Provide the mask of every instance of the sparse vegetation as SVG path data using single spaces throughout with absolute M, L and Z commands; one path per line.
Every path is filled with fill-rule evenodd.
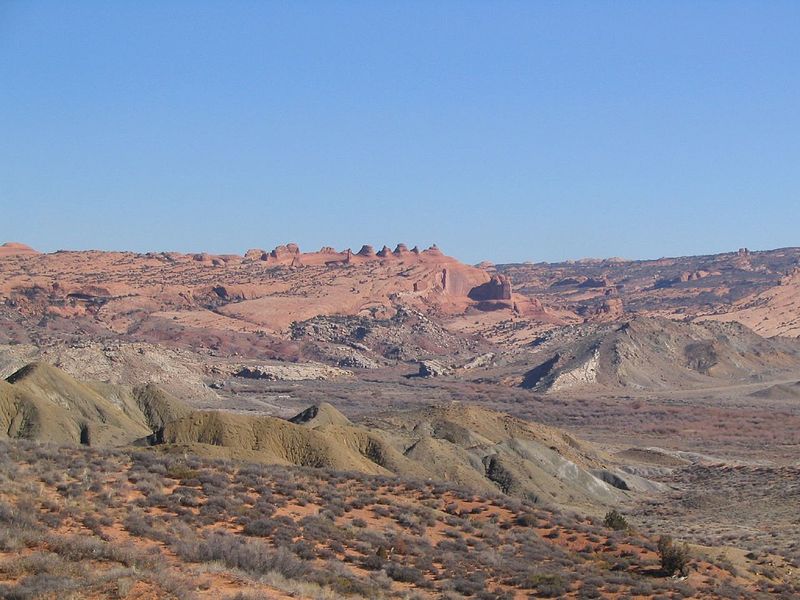
M 701 580 L 692 585 L 673 580 L 644 578 L 641 570 L 660 568 L 655 542 L 635 534 L 616 532 L 610 538 L 604 525 L 572 514 L 551 512 L 529 502 L 500 495 L 482 495 L 447 484 L 303 468 L 267 467 L 145 452 L 104 451 L 82 448 L 61 448 L 27 442 L 0 443 L 0 524 L 0 597 L 37 598 L 82 593 L 124 598 L 127 590 L 146 589 L 163 598 L 216 598 L 214 588 L 224 580 L 227 589 L 238 586 L 241 597 L 270 597 L 281 591 L 304 598 L 414 598 L 447 598 L 508 599 L 518 591 L 536 597 L 558 597 L 574 592 L 577 597 L 599 597 L 612 586 L 623 597 L 657 584 L 656 592 L 673 597 L 740 597 L 746 592 L 731 575 L 711 589 Z M 18 558 L 21 547 L 32 553 Z

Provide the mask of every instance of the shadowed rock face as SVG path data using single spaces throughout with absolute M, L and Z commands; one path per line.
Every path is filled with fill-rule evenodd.
M 471 289 L 468 295 L 470 299 L 481 302 L 485 301 L 500 300 L 511 300 L 511 281 L 507 276 L 501 275 L 494 275 L 489 281 Z

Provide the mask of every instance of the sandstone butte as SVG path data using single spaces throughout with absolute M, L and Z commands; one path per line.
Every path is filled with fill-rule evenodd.
M 19 255 L 34 255 L 39 253 L 29 246 L 21 243 L 13 242 L 6 242 L 0 246 L 0 257 Z
M 250 249 L 243 256 L 154 252 L 60 251 L 43 255 L 19 244 L 5 244 L 0 263 L 0 299 L 27 316 L 57 315 L 63 317 L 90 316 L 120 334 L 147 317 L 159 317 L 187 324 L 239 331 L 286 332 L 292 323 L 321 315 L 367 315 L 379 318 L 391 317 L 399 304 L 443 316 L 462 315 L 470 309 L 480 312 L 502 312 L 531 318 L 554 319 L 537 300 L 514 294 L 508 277 L 459 262 L 433 246 L 425 250 L 399 243 L 393 251 L 387 245 L 377 252 L 368 244 L 356 252 L 325 247 L 315 252 L 301 252 L 296 244 L 281 245 L 270 251 Z

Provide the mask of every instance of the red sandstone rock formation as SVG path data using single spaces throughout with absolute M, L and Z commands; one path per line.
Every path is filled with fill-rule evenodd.
M 481 302 L 485 301 L 506 300 L 511 300 L 512 296 L 511 282 L 507 276 L 503 275 L 493 275 L 489 281 L 473 288 L 469 291 L 468 296 L 470 299 Z
M 244 258 L 246 259 L 255 261 L 256 260 L 266 260 L 268 256 L 267 252 L 261 249 L 250 249 L 245 253 Z
M 39 252 L 24 244 L 16 242 L 6 242 L 0 246 L 0 257 L 18 255 L 34 255 L 39 254 Z
M 435 247 L 418 253 L 400 244 L 396 254 L 385 246 L 378 257 L 370 246 L 363 246 L 357 255 L 350 251 L 300 253 L 296 245 L 284 245 L 268 253 L 255 249 L 247 252 L 247 259 L 216 256 L 205 253 L 184 254 L 105 252 L 68 252 L 31 256 L 9 256 L 0 261 L 0 303 L 6 302 L 16 310 L 39 318 L 56 310 L 60 316 L 92 315 L 91 328 L 105 328 L 120 333 L 134 331 L 143 339 L 191 339 L 212 328 L 220 339 L 256 331 L 283 335 L 291 324 L 321 315 L 392 315 L 400 305 L 446 317 L 464 315 L 473 307 L 486 311 L 509 310 L 517 302 L 521 311 L 538 313 L 540 308 L 513 296 L 508 278 L 496 276 L 447 256 Z M 86 291 L 90 285 L 104 290 L 101 295 Z

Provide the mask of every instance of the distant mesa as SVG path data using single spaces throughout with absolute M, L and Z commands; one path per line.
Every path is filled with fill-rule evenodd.
M 0 257 L 6 256 L 25 255 L 35 255 L 40 253 L 31 247 L 25 244 L 17 242 L 6 242 L 0 246 Z
M 357 253 L 328 246 L 302 254 L 298 245 L 291 242 L 268 250 L 256 247 L 237 255 L 222 255 L 203 252 L 182 254 L 106 252 L 48 254 L 31 261 L 31 273 L 41 273 L 41 283 L 13 280 L 0 289 L 0 303 L 7 298 L 26 319 L 50 317 L 45 327 L 62 327 L 55 319 L 71 318 L 63 327 L 122 328 L 136 327 L 136 339 L 162 342 L 166 340 L 179 346 L 223 347 L 227 353 L 240 344 L 242 352 L 256 352 L 255 348 L 266 348 L 266 359 L 277 353 L 293 357 L 302 350 L 270 336 L 282 337 L 292 324 L 325 314 L 362 315 L 374 318 L 391 318 L 400 305 L 443 317 L 477 311 L 513 310 L 515 314 L 550 321 L 552 316 L 542 315 L 541 305 L 512 293 L 510 276 L 485 271 L 445 255 L 435 245 L 422 252 L 419 247 L 400 242 L 395 247 L 362 245 Z M 86 293 L 87 269 L 107 269 L 101 280 L 108 291 L 98 295 Z M 9 273 L 17 267 L 16 260 L 6 261 Z M 149 282 L 161 282 L 165 286 L 156 292 Z M 64 291 L 52 292 L 51 287 L 56 280 Z

